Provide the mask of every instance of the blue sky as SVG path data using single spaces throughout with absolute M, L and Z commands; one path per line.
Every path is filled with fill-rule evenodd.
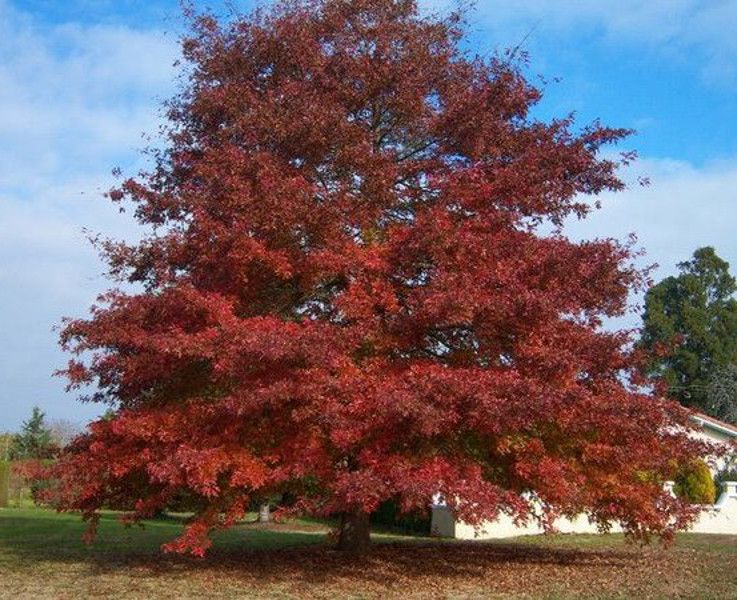
M 99 196 L 111 183 L 110 169 L 119 165 L 129 172 L 140 166 L 141 133 L 155 131 L 161 101 L 172 93 L 178 34 L 182 25 L 176 0 L 142 2 L 131 0 L 0 0 L 0 363 L 0 430 L 16 429 L 36 403 L 50 416 L 83 423 L 102 411 L 99 406 L 78 404 L 51 373 L 65 363 L 52 329 L 64 315 L 82 316 L 106 284 L 95 252 L 86 244 L 83 228 L 119 237 L 135 237 L 136 227 Z M 530 72 L 561 80 L 548 86 L 538 113 L 542 118 L 575 111 L 582 123 L 598 117 L 608 124 L 638 129 L 638 134 L 625 145 L 638 150 L 642 160 L 622 175 L 630 182 L 646 174 L 653 184 L 604 199 L 604 208 L 585 222 L 569 225 L 571 237 L 624 237 L 634 231 L 647 253 L 641 264 L 659 263 L 656 277 L 666 276 L 699 245 L 711 245 L 737 268 L 737 35 L 737 0 L 516 0 L 480 0 L 470 18 L 469 50 L 482 53 L 517 45 L 523 38 L 531 59 Z M 448 0 L 423 0 L 425 9 L 443 11 L 453 4 Z M 247 9 L 254 3 L 233 1 L 234 5 Z M 207 3 L 218 10 L 225 4 L 219 0 Z

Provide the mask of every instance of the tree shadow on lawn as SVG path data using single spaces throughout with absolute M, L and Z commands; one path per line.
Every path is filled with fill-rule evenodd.
M 633 572 L 649 568 L 645 563 L 661 560 L 659 551 L 641 550 L 632 547 L 585 549 L 539 546 L 528 543 L 466 542 L 418 539 L 403 541 L 378 541 L 367 555 L 354 556 L 336 551 L 328 543 L 324 528 L 315 527 L 302 531 L 288 523 L 266 528 L 253 525 L 242 525 L 216 537 L 215 545 L 203 559 L 161 554 L 159 545 L 177 535 L 182 523 L 178 518 L 149 522 L 144 530 L 126 530 L 114 523 L 115 515 L 104 515 L 98 540 L 92 547 L 84 547 L 79 538 L 82 528 L 79 523 L 67 520 L 60 522 L 61 528 L 57 534 L 50 527 L 45 534 L 33 517 L 14 517 L 9 523 L 19 535 L 10 539 L 0 531 L 3 553 L 19 563 L 30 565 L 42 561 L 63 567 L 64 563 L 86 564 L 92 576 L 131 571 L 137 577 L 187 576 L 234 580 L 245 584 L 264 585 L 299 584 L 322 586 L 342 580 L 373 588 L 417 583 L 440 579 L 447 581 L 502 581 L 515 574 L 518 579 L 569 572 L 578 579 L 590 577 L 608 578 L 612 573 Z M 31 532 L 25 539 L 20 535 L 24 530 Z M 530 580 L 524 585 L 535 586 Z
M 638 559 L 631 552 L 610 550 L 584 551 L 568 549 L 534 547 L 529 545 L 445 542 L 396 542 L 375 544 L 368 554 L 357 556 L 347 555 L 328 547 L 289 549 L 268 553 L 259 552 L 215 551 L 208 557 L 209 567 L 243 574 L 253 574 L 262 581 L 266 580 L 276 583 L 285 580 L 300 579 L 306 583 L 317 584 L 340 578 L 383 584 L 392 581 L 423 580 L 427 578 L 460 579 L 488 578 L 491 573 L 519 569 L 545 570 L 563 566 L 586 570 L 617 567 L 625 568 Z
M 337 551 L 326 544 L 275 550 L 239 550 L 235 548 L 215 548 L 203 559 L 167 556 L 131 558 L 115 566 L 105 561 L 97 561 L 89 566 L 94 575 L 106 578 L 124 566 L 137 576 L 157 581 L 186 577 L 192 583 L 207 581 L 218 589 L 235 585 L 252 590 L 281 590 L 285 597 L 335 598 L 339 597 L 392 598 L 397 597 L 426 598 L 445 597 L 452 593 L 475 595 L 493 593 L 506 597 L 525 595 L 546 597 L 555 590 L 602 591 L 603 597 L 654 597 L 651 588 L 657 588 L 668 578 L 678 591 L 685 585 L 676 571 L 685 572 L 682 559 L 671 563 L 662 551 L 642 551 L 636 548 L 610 549 L 577 549 L 533 546 L 528 544 L 473 542 L 408 542 L 377 543 L 366 555 L 353 556 Z M 625 596 L 616 596 L 626 589 Z

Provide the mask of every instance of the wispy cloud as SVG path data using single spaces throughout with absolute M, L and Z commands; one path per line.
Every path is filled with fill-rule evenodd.
M 0 135 L 4 141 L 0 163 L 0 185 L 27 184 L 30 169 L 45 176 L 55 174 L 60 176 L 80 170 L 79 165 L 99 165 L 113 157 L 120 157 L 141 145 L 140 132 L 151 130 L 156 120 L 155 101 L 171 89 L 173 63 L 176 51 L 176 40 L 159 32 L 133 30 L 121 27 L 67 25 L 52 27 L 41 27 L 6 4 L 0 4 Z
M 642 159 L 625 171 L 624 176 L 630 187 L 625 193 L 603 195 L 601 209 L 593 212 L 586 220 L 568 222 L 567 231 L 573 238 L 613 237 L 624 241 L 631 232 L 636 234 L 639 246 L 647 252 L 638 262 L 641 267 L 658 264 L 653 276 L 658 279 L 675 273 L 677 263 L 687 260 L 697 247 L 714 246 L 718 254 L 731 263 L 733 273 L 737 273 L 737 240 L 734 217 L 737 212 L 737 156 L 734 160 L 716 162 L 699 169 L 686 162 L 669 159 Z M 641 188 L 636 182 L 643 175 L 651 179 L 650 185 Z
M 135 30 L 120 26 L 42 25 L 0 0 L 0 233 L 0 382 L 0 430 L 13 426 L 26 417 L 32 403 L 38 403 L 52 416 L 91 417 L 100 407 L 72 408 L 73 399 L 62 394 L 63 382 L 51 378 L 51 372 L 66 360 L 58 350 L 52 328 L 65 315 L 81 315 L 106 284 L 100 276 L 102 268 L 93 249 L 84 241 L 83 227 L 115 235 L 133 235 L 133 226 L 100 196 L 113 183 L 109 171 L 118 164 L 132 168 L 139 158 L 135 150 L 144 145 L 140 134 L 156 130 L 159 101 L 173 92 L 173 64 L 178 51 L 177 40 L 158 31 Z
M 711 83 L 737 85 L 737 0 L 620 0 L 616 2 L 596 0 L 485 0 L 477 3 L 470 20 L 477 30 L 489 32 L 495 43 L 515 43 L 531 28 L 541 31 L 562 33 L 567 36 L 578 31 L 586 35 L 597 34 L 605 41 L 615 44 L 630 43 L 643 52 L 661 52 L 674 61 L 698 61 L 703 77 Z M 446 11 L 458 5 L 457 0 L 421 0 L 427 9 Z

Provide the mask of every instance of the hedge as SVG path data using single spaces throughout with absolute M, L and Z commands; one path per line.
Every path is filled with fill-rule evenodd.
M 700 459 L 696 459 L 685 464 L 681 465 L 676 475 L 674 490 L 676 496 L 694 504 L 714 504 L 717 490 L 710 471 L 706 463 Z
M 10 498 L 10 481 L 11 467 L 9 461 L 0 460 L 0 507 L 8 507 Z

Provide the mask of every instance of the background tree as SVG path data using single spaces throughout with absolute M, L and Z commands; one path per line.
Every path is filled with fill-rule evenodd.
M 75 437 L 81 433 L 83 429 L 79 423 L 66 419 L 54 419 L 49 422 L 48 428 L 51 433 L 51 438 L 52 444 L 61 449 L 65 447 L 71 443 Z
M 5 461 L 10 460 L 10 452 L 15 436 L 16 435 L 12 433 L 7 432 L 0 434 L 0 461 Z
M 651 378 L 664 382 L 669 394 L 686 406 L 695 408 L 719 418 L 734 420 L 737 407 L 735 376 L 737 365 L 737 300 L 733 297 L 737 287 L 735 279 L 729 272 L 729 264 L 720 258 L 710 246 L 695 251 L 692 259 L 678 265 L 681 274 L 664 279 L 646 293 L 641 345 L 654 356 L 649 366 Z
M 10 480 L 11 470 L 9 461 L 10 455 L 10 450 L 14 437 L 12 433 L 2 433 L 0 436 L 0 507 L 5 507 L 9 506 L 10 496 Z
M 724 366 L 715 368 L 709 378 L 706 397 L 707 403 L 705 412 L 718 418 L 731 423 L 737 424 L 737 364 L 732 363 Z
M 642 284 L 628 248 L 611 239 L 573 243 L 559 228 L 569 215 L 585 216 L 591 206 L 585 196 L 622 188 L 616 162 L 597 156 L 602 146 L 620 141 L 628 132 L 595 124 L 577 128 L 569 117 L 542 123 L 529 114 L 542 95 L 507 57 L 473 58 L 461 51 L 462 21 L 422 17 L 413 0 L 294 0 L 222 24 L 209 15 L 199 16 L 182 48 L 187 64 L 182 92 L 168 104 L 170 126 L 150 172 L 126 181 L 109 196 L 134 207 L 138 221 L 152 230 L 138 245 L 101 241 L 114 280 L 138 284 L 141 293 L 108 292 L 86 320 L 69 320 L 61 337 L 64 347 L 79 355 L 66 370 L 72 388 L 96 385 L 88 399 L 111 403 L 117 410 L 76 440 L 57 467 L 60 509 L 82 510 L 94 529 L 96 511 L 112 498 L 130 498 L 136 507 L 132 520 L 153 514 L 184 490 L 200 500 L 196 518 L 168 550 L 202 553 L 209 546 L 208 531 L 241 517 L 252 499 L 288 494 L 292 510 L 340 515 L 339 547 L 361 551 L 369 543 L 369 514 L 391 498 L 404 510 L 424 508 L 440 492 L 460 519 L 475 524 L 504 512 L 523 518 L 532 517 L 531 490 L 546 504 L 543 523 L 549 526 L 556 514 L 586 513 L 604 528 L 618 520 L 632 536 L 667 535 L 688 522 L 694 511 L 661 490 L 674 462 L 705 453 L 706 446 L 672 426 L 690 422 L 678 404 L 654 399 L 626 383 L 638 370 L 627 333 L 603 331 L 602 318 L 626 311 L 628 292 Z
M 38 407 L 34 407 L 30 418 L 22 424 L 20 433 L 14 436 L 10 449 L 10 458 L 14 460 L 37 459 L 46 459 L 51 458 L 58 452 L 58 446 L 53 442 L 51 430 L 45 425 L 45 415 Z

